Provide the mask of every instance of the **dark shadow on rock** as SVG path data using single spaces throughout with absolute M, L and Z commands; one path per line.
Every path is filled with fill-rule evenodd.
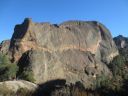
M 39 88 L 36 88 L 38 89 L 34 92 L 33 96 L 51 96 L 51 93 L 55 91 L 57 89 L 61 89 L 64 85 L 65 87 L 66 81 L 65 79 L 55 79 L 57 80 L 52 80 L 45 83 L 39 85 Z
M 35 92 L 34 92 L 32 96 L 128 96 L 126 95 L 119 95 L 112 90 L 105 87 L 94 89 L 95 90 L 89 89 L 85 89 L 85 88 L 81 82 L 79 82 L 79 81 L 74 84 L 72 84 L 72 83 L 68 85 L 66 84 L 66 80 L 64 79 L 55 79 L 57 80 L 52 80 L 42 84 L 41 83 Z M 58 93 L 56 94 L 53 93 Z
M 19 69 L 17 73 L 17 77 L 21 75 L 24 69 L 24 68 L 28 68 L 29 66 L 29 58 L 28 54 L 29 56 L 29 51 L 28 51 L 24 53 L 23 53 L 21 57 L 18 62 L 17 67 L 18 65 Z
M 11 39 L 10 48 L 8 49 L 12 49 L 15 45 L 16 41 L 17 42 L 22 38 L 23 38 L 26 33 L 26 32 L 28 29 L 29 25 L 31 21 L 29 18 L 25 18 L 24 22 L 21 24 L 16 25 L 14 29 L 14 32 Z

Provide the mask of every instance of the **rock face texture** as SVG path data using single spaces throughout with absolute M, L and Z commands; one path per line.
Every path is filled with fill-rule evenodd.
M 32 82 L 24 81 L 24 80 L 20 80 L 20 81 L 5 81 L 5 82 L 0 82 L 0 96 L 14 96 L 14 95 L 10 95 L 11 93 L 17 93 L 18 90 L 25 89 L 26 90 L 26 89 L 31 91 L 35 91 L 38 88 L 38 85 L 31 83 Z M 10 92 L 10 94 L 7 94 L 8 93 Z M 15 94 L 15 96 L 18 96 Z M 6 95 L 5 95 L 6 94 Z
M 128 48 L 128 37 L 124 37 L 121 35 L 120 35 L 116 37 L 115 36 L 114 40 L 119 50 L 120 49 L 123 48 L 121 49 L 125 48 Z
M 128 62 L 128 58 L 127 60 L 128 56 L 127 54 L 128 52 L 128 37 L 125 37 L 121 35 L 118 36 L 114 38 L 115 44 L 116 44 L 120 54 L 124 56 L 122 57 L 125 57 L 125 61 Z
M 23 23 L 19 25 L 16 25 L 13 36 L 12 37 L 9 50 L 12 57 L 12 62 L 17 62 L 19 66 L 22 65 L 26 65 L 30 67 L 33 72 L 36 84 L 37 83 L 42 83 L 51 80 L 60 79 L 64 79 L 68 82 L 74 83 L 78 81 L 82 82 L 85 86 L 90 86 L 91 82 L 95 80 L 96 76 L 99 75 L 103 74 L 107 76 L 111 76 L 111 74 L 106 64 L 108 64 L 117 54 L 118 56 L 118 51 L 113 40 L 111 35 L 109 31 L 105 26 L 98 22 L 94 21 L 87 22 L 83 21 L 68 21 L 63 23 L 59 25 L 47 23 L 35 23 L 30 19 L 25 19 Z
M 4 40 L 6 41 L 2 41 L 0 45 L 0 52 L 3 54 L 7 54 L 9 49 L 10 44 L 10 40 Z

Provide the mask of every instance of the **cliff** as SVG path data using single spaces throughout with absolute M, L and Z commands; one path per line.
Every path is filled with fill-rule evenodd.
M 111 35 L 111 34 L 107 28 L 102 24 L 98 22 L 94 21 L 69 21 L 56 25 L 58 24 L 42 23 L 36 23 L 31 20 L 32 19 L 26 18 L 23 23 L 15 26 L 14 33 L 11 39 L 9 50 L 8 54 L 9 53 L 11 61 L 15 63 L 19 66 L 19 71 L 17 77 L 22 79 L 22 75 L 26 70 L 30 70 L 32 73 L 36 84 L 37 83 L 43 83 L 47 81 L 59 79 L 65 79 L 67 83 L 74 83 L 78 81 L 79 81 L 87 87 L 92 85 L 94 80 L 95 81 L 97 76 L 104 75 L 111 78 L 112 75 L 107 65 L 117 54 L 118 56 L 118 51 Z

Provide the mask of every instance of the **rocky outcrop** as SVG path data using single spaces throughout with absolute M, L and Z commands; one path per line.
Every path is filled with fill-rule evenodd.
M 0 45 L 0 52 L 3 54 L 7 54 L 9 49 L 10 44 L 10 40 L 4 40 L 6 41 L 2 41 Z
M 128 48 L 128 37 L 125 37 L 121 35 L 120 35 L 114 38 L 114 39 L 116 46 L 117 44 L 118 49 L 122 49 L 120 48 L 124 49 L 122 48 Z
M 71 21 L 65 22 L 59 25 L 55 24 L 45 23 L 35 23 L 30 19 L 25 19 L 23 23 L 15 26 L 14 33 L 12 37 L 10 46 L 9 50 L 11 55 L 12 55 L 12 62 L 17 62 L 19 66 L 22 65 L 28 65 L 27 67 L 29 66 L 33 72 L 36 84 L 37 83 L 42 83 L 50 80 L 59 79 L 64 79 L 68 82 L 74 83 L 78 81 L 82 82 L 85 86 L 88 86 L 95 80 L 96 76 L 103 74 L 107 76 L 109 75 L 111 78 L 111 74 L 106 64 L 108 64 L 117 54 L 118 56 L 118 51 L 113 40 L 111 35 L 108 29 L 100 23 L 95 21 L 86 22 L 84 21 Z M 24 67 L 21 71 L 21 75 L 24 69 Z
M 115 36 L 114 40 L 117 47 L 121 56 L 124 58 L 125 58 L 125 61 L 127 65 L 128 59 L 127 60 L 128 56 L 128 37 L 125 37 L 121 35 L 120 35 L 116 37 Z M 127 68 L 127 67 L 126 66 L 126 68 Z
M 35 91 L 38 87 L 38 85 L 32 83 L 27 81 L 21 80 L 17 81 L 16 80 L 12 81 L 8 81 L 0 82 L 0 96 L 18 96 L 16 95 L 20 96 L 24 96 L 22 95 L 18 95 L 19 92 L 18 91 L 22 92 L 23 90 L 26 91 L 24 90 L 29 91 Z
M 43 83 L 47 81 L 58 79 L 63 79 L 67 81 L 67 83 L 75 83 L 78 81 L 82 82 L 82 83 L 87 85 L 85 86 L 91 86 L 89 85 L 93 83 L 92 81 L 95 80 L 97 75 L 103 74 L 106 76 L 110 75 L 111 77 L 111 74 L 109 70 L 105 64 L 99 60 L 96 60 L 96 59 L 93 54 L 92 54 L 89 52 L 81 52 L 78 50 L 68 50 L 61 53 L 56 53 L 52 54 L 48 52 L 41 51 L 35 50 L 31 50 L 27 52 L 22 56 L 22 57 L 18 63 L 20 68 L 25 64 L 28 65 L 23 68 L 24 69 L 28 68 L 32 68 L 32 70 L 34 75 L 35 83 Z M 22 75 L 22 72 L 21 73 Z M 19 75 L 20 77 L 20 74 Z

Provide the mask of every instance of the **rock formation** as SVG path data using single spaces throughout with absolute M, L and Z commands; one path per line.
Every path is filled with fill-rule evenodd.
M 120 35 L 116 37 L 115 36 L 114 40 L 119 50 L 120 49 L 122 48 L 122 49 L 127 47 L 128 49 L 128 38 L 126 37 L 122 37 L 124 36 Z
M 128 59 L 128 37 L 125 37 L 121 35 L 120 35 L 114 38 L 114 40 L 116 45 L 118 49 L 120 54 L 121 54 L 125 59 L 127 65 Z
M 105 26 L 98 22 L 94 21 L 68 21 L 58 25 L 57 24 L 43 23 L 35 23 L 31 21 L 33 20 L 26 18 L 23 23 L 15 26 L 14 33 L 11 39 L 10 47 L 9 50 L 9 54 L 13 57 L 11 58 L 12 62 L 17 62 L 20 69 L 21 67 L 19 66 L 30 67 L 34 75 L 35 82 L 38 83 L 43 83 L 50 80 L 60 79 L 64 79 L 68 82 L 74 83 L 78 81 L 82 82 L 85 86 L 90 86 L 97 76 L 103 74 L 106 76 L 110 76 L 111 78 L 111 73 L 108 68 L 106 64 L 108 64 L 117 54 L 118 56 L 118 51 L 113 40 L 111 35 L 109 31 Z M 24 68 L 18 70 L 21 70 L 21 75 L 24 69 Z
M 10 40 L 6 40 L 2 41 L 2 43 L 0 45 L 0 52 L 3 54 L 7 54 L 9 49 L 10 44 Z
M 32 83 L 27 81 L 21 80 L 17 81 L 13 80 L 15 81 L 10 81 L 0 82 L 0 96 L 18 96 L 16 95 L 20 96 L 22 95 L 18 95 L 19 92 L 17 91 L 19 91 L 23 92 L 21 91 L 26 90 L 35 91 L 38 87 L 38 85 Z

